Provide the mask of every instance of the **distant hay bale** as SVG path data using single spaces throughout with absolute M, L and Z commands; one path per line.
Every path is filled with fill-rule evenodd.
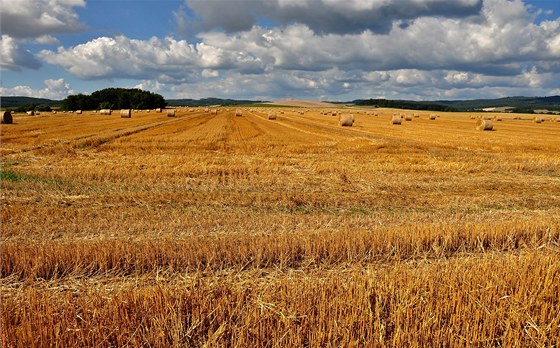
M 78 114 L 82 114 L 82 110 L 76 110 L 76 112 L 74 113 Z
M 235 115 L 239 117 L 243 116 L 243 113 L 241 109 L 237 109 Z
M 101 109 L 100 112 L 101 115 L 110 115 L 112 114 L 112 110 L 110 109 Z
M 155 112 L 160 113 L 162 112 L 162 108 L 157 108 L 156 107 Z
M 33 111 L 27 111 L 26 113 L 27 115 L 31 115 L 31 116 L 35 115 L 35 112 Z
M 412 115 L 408 114 L 405 116 L 405 121 L 412 121 L 413 118 Z
M 429 120 L 436 120 L 437 116 L 436 114 L 430 114 L 429 116 Z
M 94 110 L 91 112 L 96 113 L 97 113 L 97 110 Z
M 402 121 L 402 117 L 399 115 L 394 114 L 392 117 L 391 122 L 392 125 L 401 125 Z
M 338 116 L 338 121 L 340 126 L 352 126 L 355 120 L 353 114 L 342 114 Z
M 209 108 L 205 108 L 204 111 L 206 113 L 210 112 Z
M 493 125 L 491 120 L 478 120 L 476 124 L 476 129 L 478 130 L 485 131 L 489 131 L 493 130 Z
M 474 119 L 472 120 L 476 119 L 476 116 L 472 115 L 471 114 L 470 119 Z
M 275 112 L 270 112 L 268 115 L 268 119 L 271 120 L 276 120 L 277 117 Z
M 414 118 L 420 118 L 420 115 L 416 113 L 414 114 Z
M 167 116 L 170 117 L 175 117 L 176 111 L 176 109 L 167 109 Z
M 218 114 L 218 110 L 216 109 L 212 109 L 211 114 L 216 115 Z
M 378 113 L 376 112 L 375 111 L 373 115 L 376 117 L 378 116 Z
M 543 118 L 539 116 L 535 116 L 533 119 L 534 123 L 540 123 L 544 122 L 544 118 Z
M 129 109 L 122 109 L 120 112 L 120 117 L 123 118 L 131 118 L 132 111 Z
M 0 122 L 2 124 L 12 124 L 13 122 L 13 118 L 10 112 L 8 111 L 2 111 Z
M 57 114 L 57 111 L 53 110 L 52 113 L 53 114 Z
M 497 116 L 493 119 L 496 121 L 502 121 L 503 120 L 502 117 L 498 116 Z

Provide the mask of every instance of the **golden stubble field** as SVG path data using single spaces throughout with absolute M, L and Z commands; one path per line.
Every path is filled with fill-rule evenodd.
M 175 117 L 153 112 L 134 113 L 130 119 L 89 113 L 30 116 L 14 115 L 14 124 L 1 126 L 1 337 L 3 347 L 61 346 L 248 347 L 451 347 L 552 347 L 560 344 L 560 122 L 532 123 L 529 115 L 503 115 L 492 132 L 477 131 L 470 114 L 440 113 L 436 120 L 429 120 L 426 112 L 399 126 L 390 125 L 391 115 L 402 111 L 377 108 L 378 117 L 366 114 L 373 110 L 342 110 L 355 116 L 353 127 L 338 127 L 336 117 L 321 114 L 322 109 L 276 108 L 277 120 L 267 120 L 268 108 L 244 109 L 240 118 L 234 109 L 220 108 L 217 114 L 179 108 Z

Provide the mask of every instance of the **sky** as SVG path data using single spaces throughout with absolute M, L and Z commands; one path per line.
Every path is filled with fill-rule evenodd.
M 439 100 L 560 95 L 560 0 L 0 0 L 0 96 L 27 96 L 62 100 L 69 94 L 89 93 L 108 87 L 137 88 L 161 94 L 167 99 L 210 97 L 261 100 L 303 99 L 341 101 L 368 98 L 423 100 Z

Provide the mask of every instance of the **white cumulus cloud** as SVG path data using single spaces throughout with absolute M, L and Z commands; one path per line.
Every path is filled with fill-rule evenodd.
M 34 89 L 29 86 L 16 86 L 12 88 L 8 88 L 0 87 L 0 95 L 5 96 L 23 96 L 43 98 L 51 99 L 56 100 L 60 100 L 65 98 L 69 95 L 76 93 L 66 81 L 62 78 L 58 79 L 50 79 L 44 80 L 45 88 L 41 89 Z

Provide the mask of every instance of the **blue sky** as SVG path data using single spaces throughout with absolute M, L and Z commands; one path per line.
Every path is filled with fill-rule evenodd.
M 1 28 L 2 36 L 0 56 L 1 77 L 0 96 L 20 95 L 61 99 L 69 94 L 86 93 L 109 87 L 135 87 L 159 93 L 168 98 L 193 98 L 214 97 L 271 100 L 290 99 L 345 100 L 380 97 L 419 100 L 489 98 L 518 95 L 560 95 L 560 0 L 550 0 L 226 0 L 0 0 Z

